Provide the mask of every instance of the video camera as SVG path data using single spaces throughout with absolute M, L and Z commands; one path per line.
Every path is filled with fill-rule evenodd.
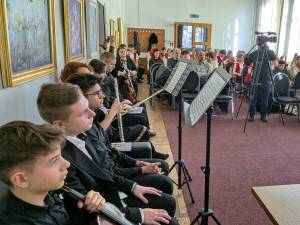
M 267 42 L 276 43 L 277 41 L 277 36 L 276 32 L 260 32 L 256 31 L 255 34 L 256 36 L 257 34 L 256 40 L 256 44 L 259 45 L 265 44 Z

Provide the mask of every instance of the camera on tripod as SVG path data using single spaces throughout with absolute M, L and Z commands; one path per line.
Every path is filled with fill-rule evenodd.
M 257 31 L 256 30 L 255 35 L 257 35 L 256 39 L 256 43 L 257 45 L 261 45 L 267 43 L 267 42 L 276 43 L 277 41 L 277 36 L 276 32 L 259 32 Z

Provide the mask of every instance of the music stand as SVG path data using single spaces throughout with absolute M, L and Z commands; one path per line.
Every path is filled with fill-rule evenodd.
M 191 72 L 196 70 L 196 65 L 194 61 L 181 59 L 174 68 L 170 77 L 166 83 L 164 87 L 165 90 L 170 93 L 174 96 L 178 96 L 180 100 L 179 106 L 178 119 L 178 127 L 177 125 L 178 133 L 178 158 L 170 168 L 170 173 L 177 165 L 178 182 L 172 181 L 179 188 L 177 189 L 182 189 L 182 186 L 186 184 L 189 192 L 192 203 L 196 203 L 195 202 L 189 183 L 192 179 L 190 175 L 182 157 L 182 105 L 181 101 L 182 89 L 186 80 Z M 182 174 L 185 177 L 182 180 Z
M 208 218 L 212 217 L 216 224 L 221 225 L 221 224 L 213 214 L 213 210 L 209 208 L 209 190 L 210 168 L 210 155 L 211 133 L 212 109 L 212 104 L 219 94 L 229 81 L 231 77 L 224 69 L 219 67 L 210 77 L 197 96 L 193 101 L 187 108 L 185 115 L 185 119 L 189 126 L 194 127 L 198 121 L 206 112 L 207 116 L 207 123 L 206 146 L 206 165 L 201 167 L 201 169 L 205 176 L 204 202 L 204 206 L 193 221 L 192 221 L 191 225 L 195 224 L 201 217 L 202 219 L 200 225 L 208 225 Z
M 149 100 L 161 92 L 165 91 L 172 95 L 176 97 L 178 94 L 181 99 L 181 90 L 183 86 L 191 71 L 197 71 L 195 62 L 190 60 L 180 59 L 176 65 L 164 86 L 164 87 L 145 99 L 139 102 L 132 107 L 138 106 L 144 102 Z M 170 169 L 170 173 L 178 165 L 178 183 L 172 180 L 172 181 L 180 190 L 184 184 L 188 184 L 187 185 L 192 202 L 193 204 L 195 201 L 188 182 L 192 180 L 182 158 L 182 109 L 181 104 L 179 104 L 178 125 L 178 160 L 174 162 Z M 184 181 L 182 181 L 182 171 L 184 176 Z

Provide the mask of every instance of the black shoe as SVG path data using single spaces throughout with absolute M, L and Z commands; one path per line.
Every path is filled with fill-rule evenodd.
M 151 137 L 155 137 L 156 136 L 156 132 L 151 130 L 148 131 L 150 139 Z
M 266 115 L 262 115 L 261 117 L 261 121 L 267 123 L 268 121 Z
M 170 154 L 166 154 L 160 153 L 155 151 L 155 152 L 152 153 L 152 158 L 160 159 L 164 160 L 168 159 L 169 155 Z
M 250 115 L 248 119 L 249 122 L 253 122 L 254 120 L 254 115 Z

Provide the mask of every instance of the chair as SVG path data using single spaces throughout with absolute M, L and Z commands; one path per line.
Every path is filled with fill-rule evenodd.
M 290 85 L 290 81 L 287 75 L 283 73 L 276 73 L 273 78 L 274 82 L 273 100 L 279 104 L 280 110 L 280 117 L 283 124 L 284 125 L 283 113 L 285 112 L 285 106 L 288 105 L 296 105 L 297 107 L 297 111 L 298 121 L 299 123 L 299 115 L 300 99 L 296 97 L 291 97 L 289 91 Z
M 217 103 L 230 103 L 231 105 L 231 109 L 232 119 L 233 121 L 234 111 L 234 100 L 232 92 L 233 89 L 230 86 L 231 85 L 229 81 L 229 86 L 228 86 L 224 88 L 217 98 L 216 98 L 214 102 Z
M 182 88 L 182 103 L 185 102 L 191 103 L 193 100 L 198 94 L 200 87 L 200 80 L 198 75 L 197 72 L 193 71 L 191 71 L 184 84 Z
M 160 76 L 165 75 L 169 75 L 171 74 L 171 70 L 164 65 L 162 64 L 153 64 L 150 69 L 150 85 L 149 94 L 151 95 L 162 88 L 157 82 L 157 80 Z M 176 97 L 172 96 L 172 100 L 171 104 L 174 111 L 176 107 L 175 102 L 175 98 Z M 154 98 L 150 99 L 150 102 L 153 108 L 154 105 Z M 165 92 L 165 94 L 169 94 L 167 93 Z

